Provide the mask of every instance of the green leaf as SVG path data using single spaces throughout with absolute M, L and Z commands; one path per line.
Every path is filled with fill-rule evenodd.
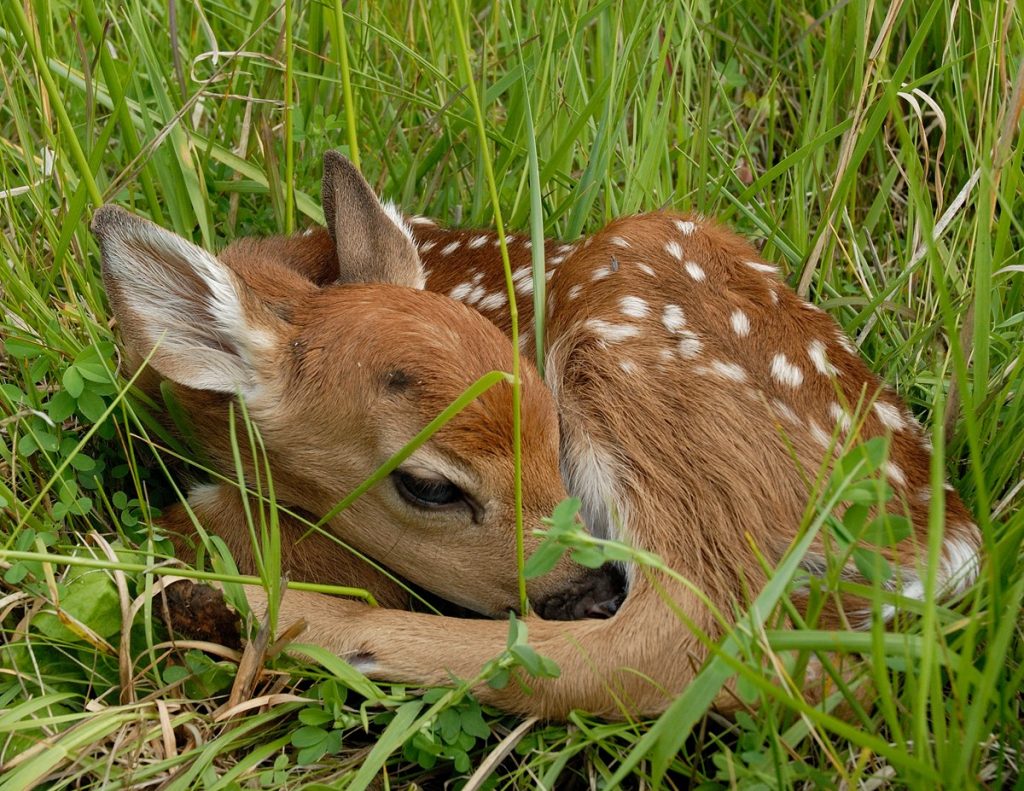
M 533 579 L 544 575 L 551 571 L 566 551 L 565 547 L 549 539 L 544 541 L 532 554 L 527 561 L 524 568 L 524 574 L 527 579 Z
M 97 422 L 101 417 L 106 407 L 102 398 L 90 390 L 83 390 L 77 401 L 78 408 L 82 415 L 88 420 L 93 423 Z
M 291 744 L 295 747 L 300 748 L 304 748 L 319 744 L 327 738 L 327 731 L 320 727 L 311 725 L 307 725 L 298 729 L 291 734 Z
M 118 633 L 121 628 L 120 604 L 115 584 L 105 571 L 80 567 L 71 567 L 59 588 L 60 597 L 59 604 L 63 610 L 104 638 L 108 638 Z M 45 612 L 33 619 L 33 625 L 42 633 L 56 640 L 75 642 L 83 639 L 65 626 L 54 613 Z
M 605 557 L 604 553 L 600 547 L 592 546 L 594 547 L 581 547 L 573 549 L 571 557 L 574 561 L 588 568 L 599 568 L 605 561 Z
M 7 354 L 17 359 L 26 360 L 34 358 L 38 356 L 42 353 L 43 349 L 39 344 L 28 340 L 17 338 L 7 338 L 4 344 Z
M 856 566 L 865 579 L 873 583 L 880 584 L 885 582 L 892 578 L 893 574 L 892 569 L 886 558 L 879 553 L 858 547 L 852 554 Z
M 76 406 L 74 397 L 66 390 L 61 390 L 54 395 L 47 404 L 47 412 L 52 420 L 56 423 L 61 423 L 69 418 L 74 412 Z
M 893 514 L 885 514 L 874 518 L 867 526 L 859 536 L 862 541 L 879 546 L 892 546 L 909 537 L 913 531 L 913 525 L 906 517 Z
M 63 386 L 70 396 L 76 399 L 81 395 L 84 389 L 84 381 L 78 372 L 74 367 L 70 367 L 64 371 L 62 379 Z

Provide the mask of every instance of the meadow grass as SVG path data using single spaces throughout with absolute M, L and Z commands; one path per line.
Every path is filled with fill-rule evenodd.
M 436 788 L 447 782 L 497 788 L 703 787 L 1013 787 L 1024 742 L 1024 647 L 1022 642 L 1024 454 L 1024 285 L 1021 112 L 1024 101 L 1024 24 L 1015 3 L 944 0 L 826 3 L 584 2 L 500 3 L 281 0 L 17 0 L 0 4 L 0 331 L 4 339 L 0 368 L 0 788 Z M 280 657 L 229 717 L 221 717 L 238 656 L 170 648 L 154 614 L 155 569 L 169 548 L 151 522 L 204 468 L 122 376 L 88 219 L 99 203 L 116 202 L 212 249 L 242 235 L 289 232 L 323 220 L 317 195 L 322 151 L 337 147 L 358 162 L 374 187 L 413 214 L 572 239 L 621 214 L 667 206 L 713 215 L 756 240 L 797 289 L 834 316 L 933 433 L 936 484 L 947 474 L 983 529 L 986 555 L 978 581 L 957 604 L 903 601 L 902 633 L 775 629 L 800 554 L 798 545 L 688 690 L 657 721 L 605 723 L 579 713 L 566 725 L 517 720 L 479 707 L 461 687 L 423 692 L 369 682 L 341 661 L 310 648 L 303 660 Z M 865 707 L 849 692 L 845 717 L 810 707 L 792 685 L 769 682 L 765 670 L 814 651 L 864 655 L 874 706 Z M 732 676 L 748 709 L 729 722 L 709 711 L 714 694 Z M 829 519 L 828 489 L 809 510 L 804 542 Z M 257 509 L 252 530 L 273 544 L 274 512 Z M 219 555 L 205 576 L 238 583 L 229 559 Z M 516 644 L 487 673 L 532 657 Z M 934 520 L 932 584 L 941 524 Z M 272 547 L 263 577 L 276 577 Z

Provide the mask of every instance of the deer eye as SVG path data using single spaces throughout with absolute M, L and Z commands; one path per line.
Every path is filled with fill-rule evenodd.
M 466 499 L 462 490 L 444 478 L 425 478 L 399 470 L 391 474 L 397 491 L 402 498 L 412 505 L 422 508 L 439 508 L 462 502 Z

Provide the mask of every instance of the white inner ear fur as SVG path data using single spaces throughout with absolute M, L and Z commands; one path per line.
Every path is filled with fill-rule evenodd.
M 415 241 L 413 233 L 402 212 L 393 201 L 388 200 L 386 201 L 381 201 L 381 207 L 384 212 L 400 230 L 415 248 Z
M 384 213 L 402 233 L 408 241 L 411 251 L 417 262 L 417 271 L 412 282 L 406 283 L 409 287 L 421 290 L 425 290 L 426 279 L 412 230 L 398 206 L 390 200 L 382 201 L 377 198 Z
M 259 355 L 268 351 L 274 342 L 268 331 L 254 326 L 245 314 L 241 292 L 245 287 L 230 270 L 205 250 L 148 222 L 133 218 L 105 236 L 104 255 L 107 272 L 116 282 L 120 301 L 129 315 L 118 316 L 122 322 L 133 327 L 148 348 L 136 350 L 145 356 L 154 347 L 152 366 L 172 380 L 197 389 L 255 395 L 256 387 L 254 364 Z

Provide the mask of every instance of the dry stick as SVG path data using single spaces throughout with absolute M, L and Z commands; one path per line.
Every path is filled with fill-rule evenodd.
M 462 791 L 478 791 L 494 770 L 505 758 L 538 721 L 538 717 L 531 717 L 525 720 L 506 736 L 499 743 L 476 769 L 464 787 Z
M 112 569 L 114 581 L 118 592 L 122 624 L 118 654 L 119 663 L 119 678 L 121 686 L 120 697 L 121 704 L 128 704 L 136 701 L 133 679 L 130 644 L 130 636 L 132 623 L 134 617 L 131 611 L 131 601 L 124 572 L 117 569 Z M 96 532 L 92 531 L 89 535 L 112 563 L 118 563 L 119 559 L 109 543 Z

